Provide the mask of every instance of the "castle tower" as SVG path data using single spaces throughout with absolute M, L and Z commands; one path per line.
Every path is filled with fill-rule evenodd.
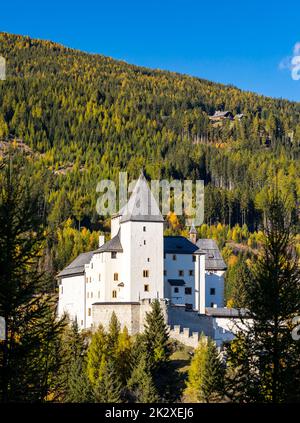
M 151 299 L 164 297 L 163 280 L 163 232 L 164 220 L 154 197 L 150 190 L 146 180 L 142 172 L 135 186 L 131 196 L 127 204 L 122 211 L 122 215 L 119 221 L 121 242 L 123 247 L 122 264 L 125 285 L 126 283 L 129 289 L 127 297 L 130 301 L 138 301 L 146 298 Z
M 192 241 L 195 245 L 197 241 L 197 231 L 193 223 L 189 232 L 189 236 L 191 243 Z

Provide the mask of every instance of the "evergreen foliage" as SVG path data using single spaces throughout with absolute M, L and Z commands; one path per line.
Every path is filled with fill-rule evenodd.
M 264 230 L 265 236 L 262 247 L 251 267 L 251 277 L 246 280 L 244 285 L 250 320 L 244 319 L 244 327 L 242 331 L 237 331 L 237 337 L 228 347 L 229 381 L 227 389 L 236 400 L 270 402 L 274 403 L 295 400 L 299 400 L 299 379 L 300 357 L 299 343 L 293 340 L 291 333 L 293 326 L 293 318 L 299 314 L 300 306 L 300 276 L 299 263 L 294 251 L 294 228 L 286 208 L 286 201 L 275 191 L 269 196 L 267 220 Z
M 224 377 L 225 369 L 223 363 L 222 363 L 214 341 L 202 335 L 191 362 L 188 374 L 187 388 L 185 393 L 189 400 L 200 402 L 217 402 L 221 400 L 224 394 Z

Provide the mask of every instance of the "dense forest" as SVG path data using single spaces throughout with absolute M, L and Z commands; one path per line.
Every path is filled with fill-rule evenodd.
M 22 401 L 101 402 L 279 402 L 300 401 L 299 343 L 293 341 L 290 332 L 299 313 L 300 296 L 299 281 L 300 103 L 270 98 L 189 76 L 138 67 L 106 57 L 73 50 L 54 43 L 0 32 L 0 53 L 7 61 L 7 79 L 0 82 L 0 315 L 5 318 L 5 341 L 0 341 L 0 402 Z M 131 179 L 136 179 L 142 168 L 149 179 L 203 179 L 205 183 L 205 222 L 197 228 L 199 237 L 216 239 L 228 266 L 226 278 L 226 306 L 249 309 L 255 330 L 244 331 L 230 344 L 225 347 L 226 367 L 213 342 L 202 337 L 197 348 L 192 352 L 170 338 L 158 301 L 154 301 L 146 319 L 145 334 L 131 337 L 113 313 L 108 331 L 101 326 L 93 333 L 80 333 L 76 324 L 68 325 L 67 316 L 58 321 L 56 314 L 57 291 L 55 274 L 81 252 L 97 248 L 99 231 L 109 236 L 109 219 L 96 214 L 97 182 L 108 177 L 117 182 L 119 171 L 127 171 Z M 189 234 L 184 219 L 172 212 L 167 216 L 165 234 Z M 230 118 L 212 119 L 217 111 L 229 111 Z
M 75 228 L 84 227 L 88 230 L 108 230 L 110 223 L 97 215 L 95 207 L 97 198 L 96 185 L 103 178 L 111 178 L 117 182 L 119 170 L 127 171 L 130 178 L 136 178 L 143 167 L 147 178 L 203 179 L 205 183 L 205 223 L 210 226 L 222 224 L 226 231 L 236 225 L 240 228 L 245 224 L 250 232 L 259 231 L 264 221 L 266 195 L 274 181 L 288 200 L 290 214 L 296 221 L 300 188 L 300 103 L 261 96 L 235 88 L 180 74 L 139 67 L 99 55 L 80 52 L 49 41 L 34 40 L 28 37 L 0 33 L 0 54 L 7 59 L 7 79 L 0 82 L 0 125 L 1 155 L 5 156 L 10 146 L 23 150 L 28 156 L 27 170 L 38 183 L 42 184 L 44 192 L 40 199 L 39 209 L 50 231 L 49 248 L 71 230 L 70 217 Z M 83 238 L 73 252 L 64 258 L 54 257 L 52 261 L 55 270 L 60 268 L 81 249 L 90 248 L 97 242 L 90 232 L 84 232 Z M 217 110 L 230 111 L 235 118 L 214 123 L 210 118 Z M 184 230 L 182 220 L 180 229 Z

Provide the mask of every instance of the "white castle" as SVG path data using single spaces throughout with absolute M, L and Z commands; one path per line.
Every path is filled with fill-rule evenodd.
M 152 299 L 159 299 L 164 306 L 166 317 L 174 336 L 182 337 L 182 330 L 192 345 L 200 332 L 207 332 L 215 338 L 212 327 L 216 321 L 211 319 L 228 317 L 229 309 L 224 309 L 224 275 L 226 267 L 215 241 L 208 239 L 197 239 L 196 231 L 193 226 L 190 231 L 190 239 L 180 236 L 164 236 L 164 219 L 142 173 L 126 206 L 111 219 L 111 239 L 104 243 L 104 236 L 99 236 L 99 249 L 81 254 L 58 274 L 59 288 L 58 314 L 63 315 L 66 311 L 72 320 L 76 319 L 80 329 L 87 329 L 95 327 L 100 323 L 107 325 L 113 310 L 116 313 L 122 325 L 126 325 L 131 333 L 142 331 L 145 314 Z

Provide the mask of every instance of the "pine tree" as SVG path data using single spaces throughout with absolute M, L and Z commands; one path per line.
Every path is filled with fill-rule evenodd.
M 216 346 L 213 340 L 202 335 L 199 342 L 198 346 L 195 351 L 189 370 L 188 375 L 187 387 L 185 393 L 189 400 L 194 400 L 202 402 L 217 402 L 222 399 L 224 383 L 224 368 L 219 356 Z
M 153 366 L 153 369 L 158 370 L 164 366 L 168 361 L 169 357 L 171 353 L 171 349 L 169 339 L 169 333 L 168 328 L 165 322 L 164 316 L 158 300 L 154 300 L 151 304 L 151 311 L 147 314 L 146 312 L 144 336 L 146 348 L 148 352 L 150 358 L 151 366 Z
M 235 400 L 251 401 L 278 402 L 295 400 L 300 398 L 300 381 L 299 377 L 300 359 L 300 345 L 292 339 L 291 332 L 293 325 L 293 318 L 299 314 L 300 308 L 300 274 L 298 260 L 295 254 L 293 226 L 286 211 L 285 203 L 276 190 L 268 196 L 267 223 L 264 229 L 264 238 L 262 247 L 252 265 L 251 276 L 245 283 L 246 300 L 249 311 L 248 315 L 249 319 L 244 319 L 244 329 L 237 332 L 237 336 L 228 349 L 228 364 L 230 376 L 228 380 L 228 391 Z
M 56 376 L 61 364 L 60 344 L 59 340 L 65 323 L 57 319 L 56 312 L 56 301 L 53 295 L 44 292 L 44 276 L 39 267 L 44 241 L 44 234 L 40 217 L 37 213 L 39 200 L 41 195 L 39 185 L 34 183 L 27 171 L 27 163 L 25 158 L 18 154 L 11 154 L 1 167 L 0 174 L 0 313 L 5 319 L 6 323 L 5 340 L 0 343 L 0 400 L 5 401 L 42 401 L 56 396 Z

